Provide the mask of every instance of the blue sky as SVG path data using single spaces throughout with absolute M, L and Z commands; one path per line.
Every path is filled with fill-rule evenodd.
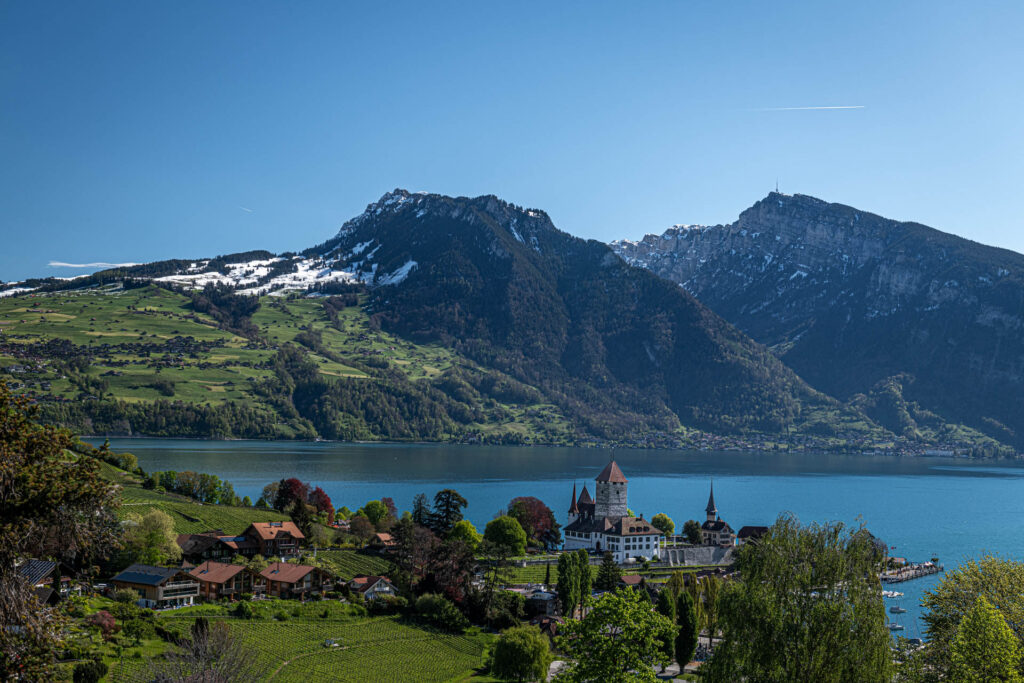
M 322 241 L 381 194 L 395 187 L 461 195 L 496 194 L 515 203 L 547 210 L 561 229 L 605 241 L 661 230 L 674 223 L 726 223 L 773 188 L 818 196 L 896 218 L 921 222 L 983 242 L 1024 251 L 1024 43 L 1024 3 L 860 2 L 856 3 L 674 2 L 447 3 L 203 2 L 4 2 L 0 8 L 0 280 L 81 273 L 47 263 L 121 262 L 206 256 L 250 249 L 296 250 Z M 859 106 L 853 109 L 776 110 L 817 106 Z

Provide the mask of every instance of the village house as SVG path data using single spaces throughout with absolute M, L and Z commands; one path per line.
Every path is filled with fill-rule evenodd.
M 397 590 L 393 584 L 384 576 L 364 576 L 360 575 L 355 577 L 348 583 L 348 587 L 353 591 L 362 595 L 367 601 L 389 595 L 397 595 Z
M 215 600 L 223 598 L 237 599 L 242 593 L 254 594 L 262 591 L 265 586 L 265 580 L 244 565 L 238 565 L 208 560 L 188 571 L 189 575 L 198 581 L 200 586 L 199 595 L 207 600 Z
M 326 570 L 308 565 L 280 562 L 274 562 L 259 574 L 266 582 L 266 596 L 271 597 L 276 597 L 284 599 L 305 599 L 308 595 L 321 594 L 334 588 L 336 584 L 336 578 Z
M 592 499 L 585 484 L 578 500 L 574 483 L 569 513 L 569 523 L 564 529 L 564 550 L 585 549 L 599 554 L 609 550 L 617 562 L 622 563 L 631 558 L 650 558 L 657 555 L 661 532 L 641 517 L 628 516 L 627 503 L 627 480 L 616 463 L 611 460 L 596 479 L 595 494 L 597 499 Z
M 740 528 L 736 535 L 736 545 L 738 546 L 758 540 L 763 536 L 768 533 L 769 529 L 767 526 L 751 526 L 747 525 Z
M 396 542 L 390 533 L 383 532 L 379 533 L 376 533 L 370 541 L 370 546 L 382 552 L 394 548 Z
M 59 564 L 52 561 L 33 559 L 27 559 L 17 565 L 18 575 L 32 587 L 34 593 L 40 604 L 55 605 L 62 598 L 62 579 Z
M 713 484 L 712 484 L 708 503 L 706 507 L 706 520 L 701 528 L 702 544 L 723 547 L 733 547 L 735 540 L 735 535 L 731 527 L 719 517 L 714 499 Z
M 178 534 L 176 541 L 182 551 L 182 559 L 193 564 L 198 564 L 208 560 L 230 559 L 239 553 L 249 558 L 257 553 L 258 544 L 255 539 L 248 536 L 229 536 L 218 530 L 214 530 L 196 534 Z
M 300 548 L 305 542 L 305 536 L 294 522 L 288 521 L 280 522 L 254 522 L 248 527 L 243 535 L 253 540 L 256 544 L 256 552 L 265 557 L 285 557 L 297 554 Z
M 166 568 L 140 564 L 133 564 L 112 578 L 110 582 L 115 588 L 134 590 L 139 594 L 138 604 L 143 607 L 156 608 L 176 607 L 194 604 L 199 594 L 199 583 L 182 568 Z

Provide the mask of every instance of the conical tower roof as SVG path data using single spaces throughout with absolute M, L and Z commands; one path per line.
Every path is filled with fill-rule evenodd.
M 714 500 L 713 487 L 713 481 L 711 487 L 708 504 L 707 503 L 706 512 L 710 515 L 717 513 L 717 508 Z
M 584 485 L 578 499 L 578 504 L 592 504 L 595 502 L 590 495 L 585 484 Z
M 579 514 L 579 509 L 577 503 L 576 488 L 576 484 L 574 481 L 571 503 L 569 510 L 568 509 L 569 514 Z
M 627 480 L 614 460 L 611 460 L 598 476 L 595 481 L 599 482 L 627 483 Z

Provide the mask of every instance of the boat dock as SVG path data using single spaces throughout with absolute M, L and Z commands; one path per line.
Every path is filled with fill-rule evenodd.
M 923 562 L 925 563 L 913 564 L 885 572 L 879 575 L 880 582 L 888 584 L 907 581 L 934 574 L 941 573 L 944 569 L 942 565 L 935 564 L 931 562 Z

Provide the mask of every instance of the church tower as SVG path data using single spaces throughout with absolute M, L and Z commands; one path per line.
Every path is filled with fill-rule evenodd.
M 618 518 L 627 516 L 627 480 L 613 459 L 596 478 L 596 491 L 594 517 L 599 520 L 604 517 Z
M 718 514 L 717 508 L 714 500 L 713 487 L 713 483 L 712 481 L 709 499 L 706 509 L 707 519 L 708 522 L 712 522 L 716 521 Z

